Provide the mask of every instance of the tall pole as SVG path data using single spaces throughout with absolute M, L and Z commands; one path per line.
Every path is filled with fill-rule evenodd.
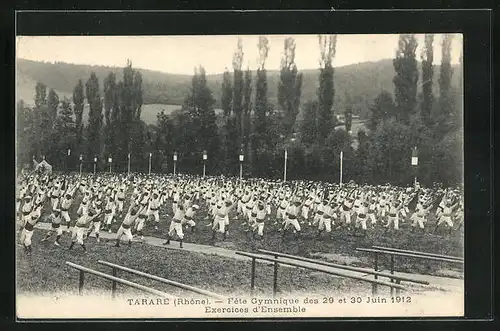
M 242 182 L 242 166 L 244 158 L 243 152 L 242 150 L 239 157 L 240 165 L 240 186 Z
M 108 158 L 109 168 L 109 173 L 111 173 L 112 162 L 112 158 L 110 157 Z
M 340 187 L 342 187 L 343 175 L 343 151 L 341 151 L 340 154 Z
M 66 159 L 66 166 L 65 164 L 66 172 L 69 168 L 69 161 L 71 153 L 71 149 L 68 149 L 67 154 L 68 157 Z
M 242 183 L 242 166 L 244 159 L 244 154 L 243 149 L 244 145 L 242 144 L 241 143 L 240 156 L 239 154 L 240 168 L 240 186 Z
M 130 176 L 130 169 L 131 157 L 130 153 L 128 153 L 128 176 Z
M 283 181 L 286 182 L 287 168 L 287 158 L 288 154 L 287 152 L 287 148 L 285 148 L 284 161 L 284 177 Z
M 149 153 L 149 169 L 148 173 L 150 176 L 151 172 L 151 165 L 152 153 Z
M 82 155 L 80 155 L 79 160 L 80 160 L 79 171 L 80 176 L 81 176 L 82 170 L 82 159 L 83 159 Z
M 417 175 L 418 157 L 418 153 L 416 145 L 412 151 L 412 155 L 411 164 L 413 166 L 414 174 L 414 186 L 416 189 L 417 185 Z
M 174 164 L 174 177 L 176 174 L 176 170 L 177 156 L 177 152 L 174 152 L 173 158 Z
M 94 161 L 94 176 L 96 173 L 96 165 L 97 159 L 95 156 Z
M 203 152 L 203 178 L 205 177 L 206 169 L 206 161 L 208 157 L 207 152 L 205 149 Z

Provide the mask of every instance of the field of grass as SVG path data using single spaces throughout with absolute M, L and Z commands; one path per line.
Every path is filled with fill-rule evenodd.
M 78 272 L 64 264 L 68 261 L 110 274 L 110 268 L 96 264 L 99 259 L 122 265 L 172 280 L 209 290 L 222 295 L 237 294 L 248 294 L 250 287 L 250 261 L 243 261 L 212 255 L 198 254 L 185 251 L 171 250 L 139 243 L 134 243 L 130 248 L 125 245 L 118 248 L 113 247 L 113 242 L 104 240 L 97 244 L 93 239 L 87 242 L 88 253 L 84 254 L 80 246 L 73 250 L 67 250 L 71 240 L 68 235 L 63 236 L 60 247 L 55 246 L 52 242 L 39 242 L 46 231 L 36 230 L 33 237 L 33 255 L 26 256 L 21 248 L 17 250 L 17 281 L 19 293 L 28 293 L 32 294 L 54 292 L 76 293 L 78 286 Z M 296 293 L 325 294 L 354 290 L 358 293 L 370 293 L 371 286 L 361 282 L 329 276 L 295 268 L 279 267 L 278 278 L 279 290 L 284 295 L 291 292 Z M 268 295 L 272 294 L 273 266 L 265 264 L 256 264 L 256 295 Z M 132 275 L 123 273 L 120 277 L 176 295 L 182 294 L 182 290 Z M 88 293 L 111 289 L 111 283 L 98 277 L 86 274 L 84 291 Z M 118 291 L 125 291 L 120 286 Z

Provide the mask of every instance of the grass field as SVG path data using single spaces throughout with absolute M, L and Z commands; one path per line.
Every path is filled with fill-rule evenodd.
M 87 242 L 88 253 L 84 254 L 80 246 L 73 250 L 67 250 L 71 239 L 66 235 L 61 240 L 62 247 L 57 247 L 51 242 L 39 242 L 45 232 L 36 229 L 33 238 L 33 255 L 26 256 L 21 248 L 17 250 L 17 282 L 19 292 L 39 293 L 58 292 L 76 293 L 78 285 L 78 272 L 65 265 L 66 260 L 110 274 L 110 268 L 95 263 L 100 259 L 139 270 L 172 280 L 202 288 L 223 295 L 248 293 L 250 288 L 250 262 L 243 261 L 212 255 L 191 253 L 186 251 L 171 250 L 139 243 L 134 243 L 132 247 L 122 246 L 118 248 L 112 247 L 113 242 L 104 240 L 97 245 L 93 239 Z M 364 283 L 311 272 L 295 268 L 279 267 L 279 290 L 284 294 L 291 292 L 296 293 L 305 292 L 313 294 L 325 294 L 352 290 L 369 293 L 371 287 Z M 272 294 L 273 266 L 264 264 L 257 264 L 256 273 L 256 294 Z M 124 273 L 120 277 L 176 295 L 183 293 L 173 287 Z M 87 274 L 85 284 L 85 293 L 98 292 L 111 288 L 110 282 Z

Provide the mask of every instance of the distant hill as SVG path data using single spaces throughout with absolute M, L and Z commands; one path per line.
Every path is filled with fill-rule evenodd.
M 116 74 L 118 80 L 122 78 L 122 68 L 101 66 L 81 65 L 58 62 L 54 63 L 33 61 L 22 59 L 17 59 L 17 100 L 22 99 L 29 104 L 33 104 L 36 82 L 42 82 L 47 86 L 56 90 L 60 97 L 71 97 L 73 89 L 79 79 L 85 81 L 89 78 L 92 71 L 96 73 L 102 89 L 103 80 L 111 70 Z M 354 105 L 354 113 L 364 117 L 368 111 L 368 107 L 381 90 L 393 91 L 394 70 L 391 58 L 379 61 L 359 63 L 335 68 L 335 89 L 336 93 L 334 107 L 335 112 L 340 113 L 344 111 L 344 105 L 345 93 L 348 93 Z M 191 75 L 180 75 L 135 68 L 143 75 L 144 104 L 180 105 L 189 90 L 191 82 Z M 319 70 L 303 70 L 302 103 L 316 98 Z M 269 101 L 276 105 L 279 76 L 279 70 L 268 71 L 268 95 Z M 221 92 L 222 73 L 214 75 L 207 75 L 207 80 L 219 107 Z M 434 69 L 435 86 L 437 93 L 437 79 L 439 75 L 439 65 Z M 452 85 L 458 86 L 459 75 L 454 73 Z M 253 77 L 257 76 L 253 71 Z

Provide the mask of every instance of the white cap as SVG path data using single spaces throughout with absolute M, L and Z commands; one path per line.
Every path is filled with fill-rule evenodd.
M 193 209 L 199 209 L 199 206 L 195 204 L 195 205 L 192 206 Z

